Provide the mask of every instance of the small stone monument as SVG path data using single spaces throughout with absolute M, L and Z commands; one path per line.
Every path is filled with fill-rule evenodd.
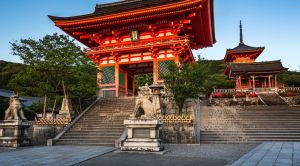
M 12 95 L 10 98 L 10 103 L 9 107 L 5 112 L 5 117 L 3 121 L 0 121 L 0 146 L 11 147 L 15 147 L 15 148 L 28 145 L 30 144 L 30 139 L 29 141 L 27 129 L 29 128 L 31 124 L 27 120 L 23 112 L 21 102 L 19 101 L 19 97 L 16 95 Z
M 67 95 L 64 95 L 64 97 L 62 103 L 61 109 L 59 111 L 59 115 L 58 113 L 57 118 L 66 119 L 73 119 L 74 117 L 74 111 L 71 104 L 71 100 L 69 99 L 68 99 Z
M 156 109 L 154 105 L 150 100 L 150 96 L 149 94 L 150 90 L 147 85 L 144 87 L 140 88 L 140 92 L 138 98 L 136 100 L 136 104 L 135 108 L 134 115 L 132 115 L 130 119 L 124 120 L 124 124 L 127 128 L 127 138 L 121 147 L 121 151 L 138 151 L 157 152 L 163 150 L 163 147 L 161 146 L 161 142 L 159 138 L 159 128 L 162 124 L 156 116 Z

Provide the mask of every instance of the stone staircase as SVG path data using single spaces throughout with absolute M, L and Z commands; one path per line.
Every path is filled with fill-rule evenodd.
M 120 137 L 124 129 L 123 120 L 128 118 L 133 112 L 135 104 L 135 99 L 132 97 L 126 97 L 122 98 L 101 99 L 96 102 L 78 121 L 55 143 L 61 145 L 86 145 L 109 146 L 115 146 L 115 140 Z
M 270 105 L 287 105 L 287 104 L 277 93 L 273 92 L 269 92 L 267 93 L 260 93 L 258 94 L 260 98 L 264 101 L 265 104 Z
M 208 107 L 202 109 L 201 118 L 201 130 L 200 139 L 201 143 L 259 143 L 265 141 L 300 141 L 300 107 L 278 106 L 251 106 L 247 107 Z

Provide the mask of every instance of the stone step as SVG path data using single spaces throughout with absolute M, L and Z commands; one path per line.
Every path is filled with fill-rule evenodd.
M 108 136 L 115 137 L 119 137 L 120 135 L 120 133 L 119 132 L 105 133 L 93 133 L 95 132 L 87 134 L 85 133 L 66 133 L 65 136 L 71 137 L 71 136 L 75 137 L 80 136 L 95 137 L 100 137 L 104 136 L 104 137 Z
M 115 139 L 97 138 L 99 139 L 89 138 L 78 139 L 74 138 L 63 138 L 58 141 L 60 142 L 66 142 L 73 143 L 75 144 L 84 142 L 91 143 L 114 143 Z
M 103 140 L 114 140 L 119 138 L 121 136 L 119 135 L 108 136 L 102 135 L 103 136 L 88 135 L 75 136 L 71 135 L 65 135 L 63 139 L 61 140 L 72 139 L 77 139 L 75 140 L 80 139 L 85 140 L 85 139 L 89 140 L 87 139 Z
M 135 98 L 112 98 L 110 99 L 102 99 L 96 103 L 96 105 L 92 108 L 68 131 L 62 137 L 57 143 L 61 145 L 65 144 L 70 145 L 105 145 L 114 146 L 115 140 L 120 137 L 124 129 L 123 123 L 124 119 L 128 119 L 132 113 L 134 109 L 135 103 Z
M 90 146 L 105 146 L 114 147 L 115 145 L 114 143 L 108 142 L 91 143 L 87 142 L 75 142 L 77 143 L 71 142 L 66 142 L 61 141 L 57 142 L 57 145 L 75 145 Z
M 124 129 L 120 130 L 102 129 L 104 130 L 71 130 L 66 133 L 75 134 L 95 134 L 95 133 L 99 134 L 102 133 L 100 134 L 105 133 L 119 133 L 119 134 L 123 132 Z
M 72 129 L 77 130 L 86 131 L 90 131 L 94 130 L 95 131 L 99 131 L 99 132 L 104 130 L 101 129 L 106 129 L 109 127 L 104 128 L 106 127 L 75 127 Z M 111 130 L 122 130 L 125 128 L 123 127 L 117 127 L 119 128 L 115 127 L 113 128 L 108 128 Z

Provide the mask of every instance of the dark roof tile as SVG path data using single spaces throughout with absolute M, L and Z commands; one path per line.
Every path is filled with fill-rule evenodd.
M 280 60 L 276 60 L 278 61 L 269 61 L 263 62 L 245 63 L 230 63 L 230 68 L 232 73 L 239 73 L 260 72 L 266 72 L 279 71 L 283 71 L 289 69 L 284 67 L 283 68 L 282 64 Z

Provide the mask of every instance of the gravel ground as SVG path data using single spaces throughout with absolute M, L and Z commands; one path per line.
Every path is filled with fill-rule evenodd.
M 104 155 L 96 157 L 78 164 L 76 164 L 81 166 L 90 165 L 99 165 L 101 162 L 101 166 L 111 166 L 115 165 L 130 166 L 145 166 L 160 165 L 183 166 L 196 166 L 200 165 L 207 166 L 220 166 L 229 165 L 239 158 L 252 149 L 258 145 L 256 144 L 202 144 L 200 145 L 164 145 L 168 152 L 163 155 L 155 154 L 149 154 L 114 152 Z

